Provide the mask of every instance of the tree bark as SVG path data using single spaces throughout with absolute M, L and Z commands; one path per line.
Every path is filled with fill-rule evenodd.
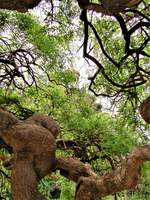
M 50 173 L 55 169 L 56 165 L 56 159 L 55 155 L 56 147 L 56 142 L 54 137 L 51 131 L 41 125 L 35 125 L 32 120 L 30 121 L 34 124 L 27 123 L 24 121 L 20 121 L 13 115 L 6 110 L 0 109 L 0 138 L 4 140 L 6 144 L 13 148 L 13 156 L 6 165 L 10 162 L 10 166 L 12 169 L 11 179 L 12 195 L 14 200 L 46 200 L 37 190 L 37 185 L 40 180 L 45 176 Z M 51 123 L 51 127 L 54 128 L 52 125 Z
M 64 176 L 70 180 L 71 180 L 77 183 L 80 177 L 97 176 L 95 172 L 94 172 L 89 164 L 85 164 L 78 160 L 79 159 L 70 158 L 72 157 L 68 158 L 62 158 L 62 157 L 57 159 L 57 164 L 56 169 L 59 170 L 60 170 L 60 174 Z
M 149 161 L 150 159 L 150 145 L 145 145 L 144 147 L 138 148 L 131 153 L 128 157 L 127 161 L 119 168 L 115 170 L 100 177 L 97 176 L 93 177 L 94 176 L 86 177 L 81 177 L 78 182 L 76 193 L 76 200 L 98 200 L 99 198 L 114 194 L 121 191 L 126 190 L 133 188 L 137 185 L 140 175 L 140 168 L 144 161 Z
M 145 121 L 146 122 L 149 124 L 150 124 L 150 95 L 148 98 L 143 101 L 139 107 L 139 110 L 142 117 Z
M 150 145 L 145 145 L 142 147 L 136 148 L 133 152 L 129 154 L 127 160 L 118 168 L 110 172 L 103 175 L 104 176 L 99 176 L 94 172 L 89 164 L 85 164 L 80 161 L 76 159 L 70 158 L 55 158 L 56 142 L 54 137 L 50 130 L 47 129 L 39 125 L 21 122 L 14 116 L 8 112 L 0 109 L 0 138 L 4 140 L 7 144 L 13 148 L 13 152 L 14 154 L 13 158 L 9 160 L 12 171 L 11 180 L 13 199 L 16 200 L 46 200 L 37 190 L 37 185 L 41 178 L 55 170 L 59 169 L 61 174 L 71 180 L 77 183 L 76 194 L 76 200 L 98 200 L 103 197 L 114 194 L 121 191 L 126 190 L 133 188 L 137 185 L 140 175 L 140 168 L 144 161 L 150 161 Z
M 1 0 L 0 3 L 0 8 L 2 9 L 15 10 L 23 12 L 26 12 L 27 10 L 32 8 L 38 5 L 38 3 L 42 0 L 20 0 L 22 1 L 18 0 Z
M 17 159 L 12 169 L 11 178 L 12 195 L 14 200 L 46 200 L 46 198 L 39 193 L 38 194 L 37 187 L 39 180 L 36 173 L 35 174 L 33 163 L 33 159 L 31 155 L 28 155 L 20 154 Z
M 140 169 L 143 163 L 143 162 L 148 161 L 150 160 L 150 145 L 145 145 L 142 147 L 137 148 L 131 153 L 130 153 L 126 161 L 124 161 L 120 167 L 112 171 L 101 176 L 96 175 L 95 173 L 90 166 L 91 165 L 87 165 L 76 159 L 70 158 L 58 158 L 57 163 L 57 167 L 55 168 L 59 169 L 61 174 L 71 180 L 77 183 L 76 194 L 76 200 L 99 200 L 100 198 L 120 192 L 124 190 L 128 190 L 135 187 L 138 183 L 138 182 L 140 175 Z
M 77 0 L 80 8 L 83 9 L 91 10 L 93 11 L 107 15 L 112 15 L 115 13 L 121 12 L 124 11 L 125 8 L 130 8 L 135 7 L 142 1 L 140 0 L 121 0 L 123 1 L 117 0 L 103 0 L 101 4 L 94 3 L 90 3 L 89 0 Z M 22 12 L 26 12 L 27 10 L 32 8 L 38 5 L 41 0 L 5 0 L 1 0 L 0 8 L 3 9 L 16 10 Z
M 97 12 L 97 13 L 101 13 L 105 15 L 110 15 L 110 16 L 121 12 L 125 12 L 123 11 L 127 8 L 134 8 L 138 6 L 138 4 L 142 1 L 140 0 L 102 0 L 101 3 L 92 3 L 88 0 L 77 0 L 80 8 L 83 9 L 91 10 Z

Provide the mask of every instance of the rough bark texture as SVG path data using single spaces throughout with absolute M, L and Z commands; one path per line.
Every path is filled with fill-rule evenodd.
M 137 148 L 131 153 L 129 155 L 126 161 L 122 165 L 122 166 L 102 176 L 98 176 L 92 169 L 90 165 L 82 163 L 82 162 L 76 159 L 70 158 L 60 158 L 56 159 L 55 154 L 56 149 L 56 145 L 55 138 L 51 132 L 51 130 L 57 130 L 58 124 L 54 122 L 54 126 L 57 125 L 56 128 L 53 129 L 52 119 L 47 116 L 42 119 L 42 114 L 39 118 L 36 115 L 36 124 L 35 121 L 35 116 L 32 117 L 26 121 L 22 121 L 18 120 L 15 116 L 5 110 L 0 108 L 0 136 L 7 144 L 13 148 L 13 157 L 4 163 L 12 169 L 11 180 L 13 200 L 46 200 L 37 190 L 37 185 L 41 178 L 53 171 L 58 169 L 62 175 L 73 181 L 77 183 L 76 194 L 76 200 L 98 200 L 103 197 L 112 194 L 125 190 L 133 188 L 137 185 L 140 175 L 140 168 L 144 161 L 150 161 L 150 145 L 146 145 L 142 147 Z M 46 119 L 50 122 L 49 126 L 45 128 L 43 127 L 42 122 L 46 120 Z
M 132 8 L 137 6 L 141 1 L 142 0 L 102 0 L 102 4 L 104 8 L 108 11 L 112 13 L 116 13 L 124 11 L 126 8 Z
M 142 117 L 149 125 L 150 123 L 150 96 L 144 101 L 143 102 L 139 107 L 139 110 Z
M 101 13 L 105 15 L 112 15 L 116 14 L 120 12 L 122 12 L 127 8 L 134 8 L 138 6 L 138 4 L 142 1 L 140 0 L 102 0 L 102 3 L 101 4 L 95 3 L 90 3 L 90 1 L 86 0 L 77 0 L 80 8 L 83 9 L 91 10 L 97 12 L 97 13 Z
M 34 7 L 38 5 L 38 3 L 42 0 L 1 0 L 0 3 L 0 8 L 2 9 L 15 10 L 23 12 L 25 12 L 29 9 Z
M 24 121 L 26 123 L 39 125 L 47 129 L 52 133 L 55 138 L 57 137 L 60 131 L 60 128 L 57 122 L 51 117 L 43 114 L 37 114 L 39 113 L 35 114 L 30 117 Z
M 60 169 L 61 174 L 71 180 L 78 183 L 77 185 L 76 192 L 76 200 L 98 200 L 102 197 L 104 197 L 124 190 L 128 190 L 135 187 L 137 185 L 140 175 L 140 168 L 144 161 L 149 161 L 150 159 L 150 145 L 147 145 L 143 146 L 136 149 L 130 154 L 129 154 L 128 158 L 122 165 L 122 166 L 102 176 L 99 176 L 95 174 L 90 166 L 90 165 L 83 164 L 82 162 L 76 159 L 70 158 L 59 158 L 58 161 L 57 165 L 57 169 Z
M 46 198 L 45 198 L 38 193 L 36 189 L 38 184 L 39 180 L 36 173 L 34 169 L 33 160 L 34 159 L 30 156 L 32 155 L 25 155 L 25 157 L 22 153 L 22 155 L 18 155 L 18 157 L 15 163 L 15 166 L 13 166 L 11 178 L 12 187 L 12 191 L 13 199 L 16 200 L 35 200 L 33 199 L 40 200 L 46 200 Z
M 115 170 L 100 177 L 92 177 L 94 176 L 86 177 L 81 177 L 79 180 L 77 187 L 76 196 L 76 200 L 97 200 L 102 197 L 109 195 L 114 194 L 121 191 L 126 190 L 133 188 L 137 185 L 139 177 L 140 177 L 140 168 L 144 161 L 149 161 L 150 159 L 150 145 L 145 145 L 144 147 L 138 148 L 132 152 L 129 156 L 127 161 L 119 168 Z
M 92 176 L 97 176 L 89 164 L 85 164 L 78 160 L 73 158 L 58 158 L 57 160 L 57 164 L 56 169 L 59 170 L 60 170 L 60 174 L 64 176 L 70 180 L 75 181 L 73 182 L 78 182 L 79 178 L 83 176 L 85 177 Z
M 32 124 L 28 123 L 20 121 L 13 115 L 5 110 L 0 109 L 0 136 L 7 144 L 13 148 L 13 157 L 11 160 L 12 173 L 11 180 L 13 200 L 44 200 L 45 198 L 40 195 L 37 191 L 37 185 L 41 178 L 48 174 L 54 170 L 56 166 L 56 156 L 55 158 L 56 144 L 55 139 L 52 133 L 47 129 L 42 126 L 35 124 L 33 124 L 33 120 L 30 120 Z
M 102 0 L 102 4 L 92 3 L 89 2 L 89 0 L 77 0 L 80 8 L 83 9 L 91 10 L 97 12 L 107 15 L 111 15 L 115 14 L 119 12 L 123 12 L 125 9 L 126 8 L 133 8 L 137 6 L 141 1 L 142 0 Z M 38 3 L 42 0 L 5 0 L 1 0 L 0 8 L 3 9 L 15 10 L 23 12 L 25 12 L 29 9 L 34 7 L 38 5 Z

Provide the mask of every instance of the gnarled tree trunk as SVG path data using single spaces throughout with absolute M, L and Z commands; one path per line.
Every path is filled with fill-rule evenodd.
M 35 173 L 32 155 L 25 155 L 20 153 L 12 169 L 11 180 L 12 191 L 12 195 L 14 200 L 46 200 L 46 198 L 41 195 L 41 194 L 37 192 L 37 187 L 39 180 L 36 173 Z
M 37 190 L 37 185 L 41 178 L 53 171 L 59 169 L 62 175 L 73 181 L 77 183 L 76 194 L 76 200 L 98 200 L 103 197 L 125 190 L 133 188 L 137 185 L 140 174 L 140 168 L 144 161 L 150 161 L 150 145 L 145 145 L 142 147 L 137 148 L 131 153 L 129 155 L 126 161 L 118 168 L 102 176 L 98 176 L 92 169 L 89 164 L 85 164 L 80 161 L 76 159 L 70 158 L 56 158 L 55 155 L 56 148 L 55 135 L 56 137 L 54 130 L 59 130 L 56 128 L 54 128 L 52 123 L 48 128 L 49 129 L 43 127 L 41 123 L 32 124 L 20 121 L 14 116 L 8 112 L 0 109 L 0 136 L 7 144 L 13 148 L 14 157 L 10 160 L 12 167 L 12 171 L 11 180 L 13 199 L 16 200 L 47 200 Z M 48 117 L 44 117 L 44 121 Z M 57 122 L 53 124 L 57 126 Z M 32 123 L 35 123 L 32 118 Z M 52 128 L 53 134 L 51 131 Z
M 140 168 L 144 161 L 146 161 L 150 160 L 150 145 L 145 145 L 144 147 L 138 148 L 131 153 L 128 158 L 125 164 L 124 164 L 119 168 L 115 170 L 100 177 L 84 177 L 79 180 L 77 188 L 76 196 L 76 200 L 89 200 L 93 199 L 96 200 L 100 198 L 100 197 L 104 197 L 124 190 L 128 190 L 135 187 L 137 185 L 139 177 L 140 177 Z
M 14 200 L 46 200 L 37 190 L 37 186 L 41 178 L 50 173 L 55 169 L 56 165 L 56 159 L 55 155 L 56 147 L 56 142 L 54 137 L 50 130 L 56 130 L 53 125 L 49 126 L 49 129 L 43 127 L 42 125 L 30 124 L 29 121 L 26 124 L 24 121 L 20 121 L 13 115 L 5 110 L 0 108 L 0 138 L 4 140 L 7 144 L 13 148 L 13 157 L 10 161 L 11 163 L 12 173 L 11 177 L 12 195 Z M 34 122 L 31 120 L 32 124 Z M 41 120 L 41 115 L 40 118 Z

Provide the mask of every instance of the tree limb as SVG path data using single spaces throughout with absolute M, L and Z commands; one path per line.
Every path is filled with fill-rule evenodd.
M 98 176 L 82 177 L 79 180 L 76 193 L 76 200 L 89 200 L 93 199 L 96 200 L 102 197 L 116 193 L 124 190 L 128 190 L 135 187 L 137 185 L 140 175 L 140 167 L 142 166 L 143 162 L 148 161 L 150 160 L 150 145 L 145 145 L 145 146 L 137 148 L 130 154 L 129 155 L 127 160 L 122 166 L 111 172 L 99 177 Z
M 79 160 L 74 158 L 69 157 L 67 158 L 68 157 L 65 158 L 61 157 L 57 159 L 57 163 L 56 170 L 60 170 L 60 174 L 64 176 L 70 180 L 71 180 L 77 183 L 80 177 L 97 176 L 89 164 L 85 164 Z
M 32 8 L 38 5 L 38 3 L 42 0 L 20 0 L 22 1 L 18 0 L 1 0 L 0 8 L 2 9 L 15 10 L 22 12 L 26 12 L 27 10 Z

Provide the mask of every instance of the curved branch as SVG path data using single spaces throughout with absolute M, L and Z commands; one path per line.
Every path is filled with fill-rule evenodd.
M 71 180 L 77 183 L 80 177 L 97 176 L 89 164 L 85 164 L 79 160 L 74 158 L 68 157 L 69 158 L 65 157 L 67 158 L 63 157 L 61 157 L 57 159 L 57 163 L 56 170 L 60 170 L 60 174 L 64 176 L 70 180 Z
M 138 23 L 129 30 L 128 34 L 130 35 L 136 31 L 138 29 L 144 26 L 144 27 L 148 27 L 146 28 L 150 27 L 150 22 L 140 22 Z
M 130 154 L 129 155 L 127 161 L 121 167 L 116 169 L 111 172 L 99 177 L 100 176 L 81 177 L 79 180 L 76 193 L 76 200 L 83 200 L 98 199 L 102 197 L 104 197 L 108 195 L 114 194 L 121 191 L 126 190 L 133 188 L 137 185 L 140 175 L 140 167 L 142 166 L 143 162 L 148 161 L 150 160 L 150 145 L 146 145 L 144 146 L 136 149 Z
M 88 53 L 87 50 L 89 34 L 88 30 L 90 26 L 93 31 L 103 53 L 108 60 L 116 66 L 117 66 L 118 68 L 123 60 L 128 58 L 128 56 L 138 52 L 139 55 L 142 50 L 143 50 L 149 41 L 149 37 L 147 36 L 148 37 L 141 46 L 137 49 L 132 49 L 134 50 L 129 49 L 130 43 L 130 36 L 133 32 L 135 28 L 137 28 L 136 29 L 140 27 L 139 24 L 135 25 L 133 29 L 130 30 L 131 32 L 128 31 L 125 23 L 124 20 L 121 15 L 115 15 L 115 16 L 119 23 L 126 42 L 125 49 L 125 50 L 127 53 L 121 60 L 119 64 L 110 57 L 105 50 L 103 46 L 103 44 L 95 28 L 88 20 L 87 15 L 87 11 L 85 10 L 83 10 L 81 14 L 81 19 L 84 23 L 84 34 L 83 53 L 84 57 L 88 58 L 90 60 L 98 67 L 98 69 L 92 78 L 90 78 L 91 82 L 89 86 L 89 88 L 96 96 L 100 96 L 92 89 L 92 84 L 94 84 L 94 81 L 99 73 L 101 73 L 106 80 L 112 85 L 116 87 L 121 88 L 122 92 L 125 89 L 138 87 L 138 86 L 143 84 L 146 83 L 146 80 L 142 79 L 141 81 L 136 81 L 134 78 L 129 84 L 129 81 L 125 82 L 127 83 L 120 84 L 116 82 L 105 73 L 105 70 L 101 63 L 93 56 Z M 150 24 L 147 22 L 143 22 L 142 24 L 143 26 L 147 26 Z
M 123 37 L 124 35 L 125 45 L 125 53 L 129 51 L 130 41 L 130 35 L 127 29 L 126 25 L 122 16 L 118 14 L 119 15 L 114 15 L 117 20 L 118 21 L 122 31 Z
M 107 53 L 104 48 L 102 41 L 97 32 L 94 26 L 88 21 L 88 25 L 90 26 L 94 33 L 99 45 L 100 45 L 100 47 L 103 53 L 108 60 L 113 64 L 118 67 L 119 67 L 118 63 L 111 58 Z

